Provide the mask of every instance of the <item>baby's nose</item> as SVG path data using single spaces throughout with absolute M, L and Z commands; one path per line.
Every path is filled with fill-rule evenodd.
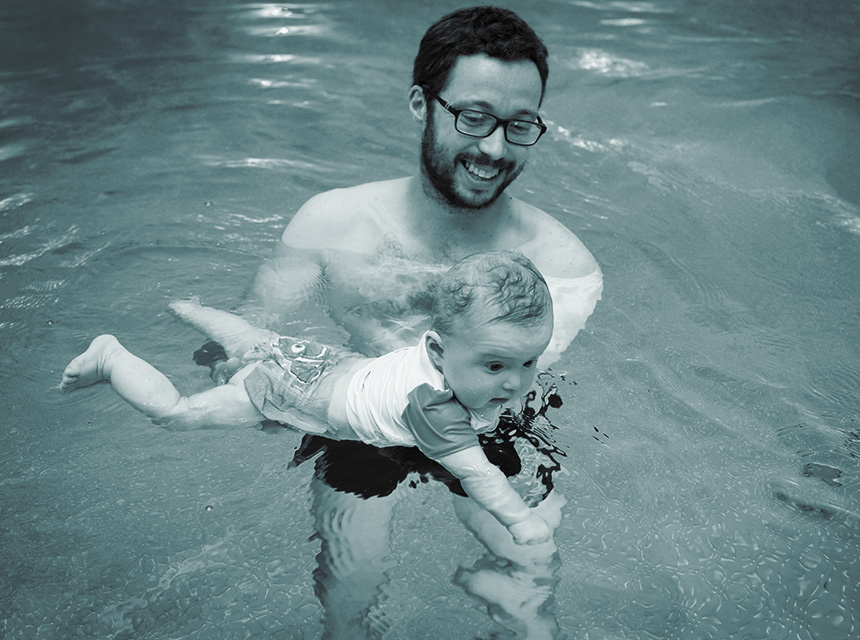
M 506 391 L 514 391 L 518 389 L 521 383 L 521 377 L 517 374 L 512 372 L 505 376 L 503 381 L 502 386 Z

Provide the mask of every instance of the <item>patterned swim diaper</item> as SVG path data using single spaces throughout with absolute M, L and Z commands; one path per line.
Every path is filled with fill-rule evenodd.
M 245 362 L 260 362 L 245 379 L 244 385 L 252 403 L 267 419 L 284 423 L 294 423 L 297 409 L 301 411 L 310 400 L 320 378 L 329 366 L 333 364 L 332 352 L 329 347 L 315 342 L 288 337 L 281 337 L 275 342 L 256 345 L 245 357 Z

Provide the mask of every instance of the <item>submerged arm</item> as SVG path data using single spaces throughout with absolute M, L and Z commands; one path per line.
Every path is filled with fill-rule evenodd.
M 545 277 L 552 296 L 554 319 L 554 330 L 550 344 L 538 360 L 540 368 L 545 369 L 558 360 L 577 334 L 585 325 L 587 319 L 592 313 L 602 294 L 603 284 L 602 273 L 595 262 L 594 271 L 587 275 L 575 278 Z
M 424 454 L 438 462 L 460 480 L 463 489 L 477 504 L 495 517 L 512 535 L 516 544 L 538 544 L 550 541 L 551 533 L 546 521 L 534 514 L 497 467 L 489 462 L 480 445 L 467 410 L 455 400 L 450 389 L 440 391 L 427 384 L 421 384 L 408 394 L 409 401 L 403 412 L 404 421 L 411 429 L 418 447 Z
M 515 490 L 501 471 L 490 463 L 479 446 L 474 446 L 439 458 L 436 460 L 458 478 L 467 494 L 508 529 L 517 544 L 540 544 L 550 540 L 551 532 L 546 522 L 532 511 Z
M 267 326 L 282 320 L 304 305 L 304 311 L 322 316 L 327 313 L 327 289 L 325 276 L 326 250 L 336 248 L 339 230 L 346 225 L 336 223 L 341 207 L 327 193 L 310 198 L 295 214 L 285 229 L 272 257 L 261 265 L 256 275 L 249 294 L 239 313 L 244 316 L 258 319 L 257 324 Z
M 292 249 L 280 241 L 273 257 L 262 264 L 256 274 L 248 297 L 239 311 L 243 315 L 262 319 L 262 324 L 268 324 L 273 320 L 280 319 L 297 309 L 301 304 L 309 301 L 322 302 L 325 295 L 325 287 L 321 262 L 314 253 Z

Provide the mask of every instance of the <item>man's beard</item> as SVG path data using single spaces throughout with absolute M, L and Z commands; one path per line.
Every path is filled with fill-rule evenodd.
M 434 134 L 432 111 L 427 120 L 422 137 L 421 150 L 421 160 L 422 172 L 440 199 L 452 208 L 478 211 L 490 207 L 521 172 L 524 166 L 516 167 L 512 161 L 502 159 L 494 161 L 484 155 L 474 156 L 461 153 L 454 157 L 452 162 L 447 162 L 437 145 Z M 493 192 L 480 195 L 480 200 L 467 197 L 457 191 L 455 183 L 455 173 L 458 165 L 462 165 L 464 159 L 480 166 L 491 166 L 507 175 Z

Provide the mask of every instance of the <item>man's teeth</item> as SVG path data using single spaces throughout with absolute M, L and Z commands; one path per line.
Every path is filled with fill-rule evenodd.
M 492 179 L 498 175 L 499 171 L 498 169 L 483 169 L 465 160 L 464 165 L 469 172 L 483 179 Z

